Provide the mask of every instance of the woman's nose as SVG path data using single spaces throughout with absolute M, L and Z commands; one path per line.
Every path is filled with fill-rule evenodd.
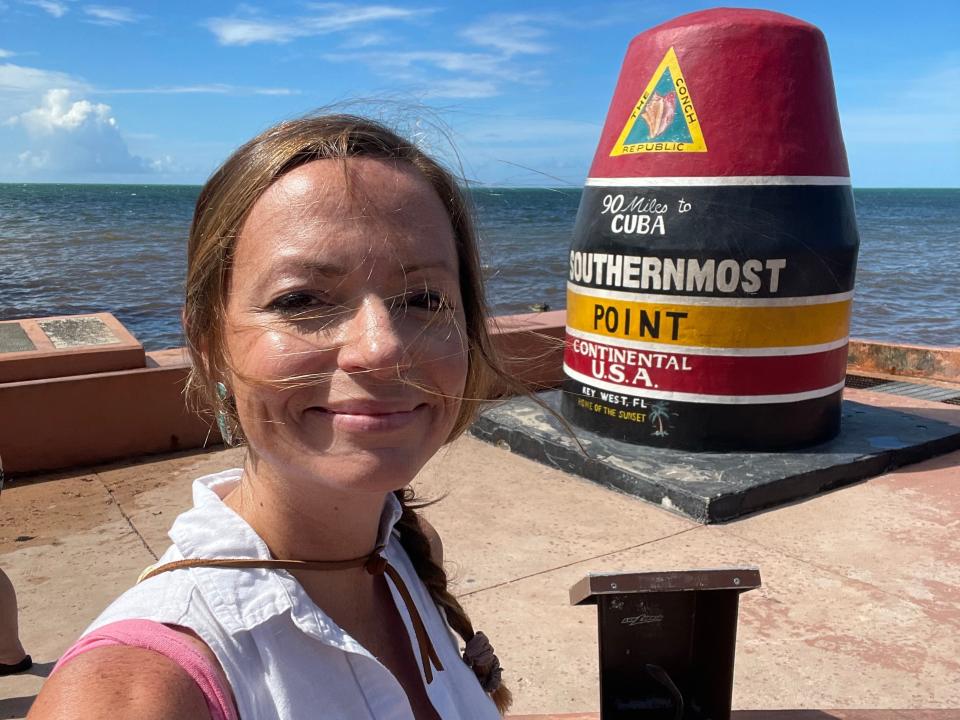
M 389 305 L 389 299 L 366 295 L 348 324 L 346 335 L 339 351 L 338 360 L 340 368 L 349 372 L 367 372 L 383 376 L 393 377 L 404 374 L 409 365 L 407 350 L 398 326 L 400 321 Z

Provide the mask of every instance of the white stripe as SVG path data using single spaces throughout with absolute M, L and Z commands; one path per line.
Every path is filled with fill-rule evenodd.
M 586 332 L 567 327 L 566 332 L 573 337 L 610 346 L 648 351 L 686 355 L 721 356 L 789 356 L 820 353 L 830 351 L 847 345 L 849 341 L 848 335 L 833 342 L 815 345 L 765 348 L 715 348 L 699 346 L 679 346 L 660 343 L 629 340 Z
M 591 386 L 617 393 L 648 398 L 697 403 L 706 403 L 730 405 L 769 404 L 788 402 L 795 402 L 827 396 L 845 387 L 845 380 L 825 388 L 797 393 L 774 395 L 744 396 L 711 395 L 680 392 L 674 392 L 628 387 L 589 377 L 571 369 L 564 363 L 564 372 L 572 379 Z
M 853 296 L 853 291 L 823 295 L 771 298 L 759 298 L 713 297 L 657 294 L 653 293 L 636 293 L 598 288 L 585 287 L 568 280 L 567 290 L 578 295 L 643 303 L 653 303 L 698 306 L 761 307 L 788 307 L 820 305 L 850 300 Z
M 677 187 L 700 186 L 799 186 L 806 185 L 829 186 L 849 186 L 851 182 L 849 177 L 833 176 L 716 176 L 714 177 L 630 177 L 616 178 L 588 177 L 585 183 L 586 187 Z

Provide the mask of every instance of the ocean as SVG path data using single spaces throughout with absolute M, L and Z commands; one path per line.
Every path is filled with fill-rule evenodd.
M 0 184 L 0 320 L 108 311 L 114 314 L 150 351 L 184 344 L 179 324 L 187 233 L 199 186 L 177 186 Z M 861 242 L 851 334 L 854 338 L 929 345 L 960 346 L 960 189 L 858 189 L 854 191 Z M 546 304 L 552 309 L 564 308 L 568 250 L 581 189 L 482 189 L 473 190 L 490 305 L 495 314 L 529 313 L 534 305 Z

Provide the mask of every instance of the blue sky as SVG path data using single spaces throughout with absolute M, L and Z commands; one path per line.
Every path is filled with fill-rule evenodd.
M 488 0 L 473 3 L 389 2 L 366 4 L 300 2 L 238 3 L 180 1 L 98 4 L 76 0 L 0 0 L 0 181 L 199 183 L 238 145 L 276 121 L 338 102 L 386 118 L 452 162 L 449 134 L 469 180 L 488 185 L 583 185 L 626 48 L 633 35 L 678 15 L 712 6 L 701 2 L 512 2 Z M 954 2 L 771 1 L 741 4 L 784 12 L 812 22 L 823 30 L 829 44 L 853 183 L 862 187 L 960 187 L 960 13 Z

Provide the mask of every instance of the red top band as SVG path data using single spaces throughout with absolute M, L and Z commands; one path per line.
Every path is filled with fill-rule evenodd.
M 715 9 L 684 15 L 636 36 L 629 46 L 590 172 L 590 178 L 659 177 L 776 176 L 848 177 L 849 171 L 841 132 L 827 47 L 822 33 L 815 26 L 785 15 L 761 10 Z

